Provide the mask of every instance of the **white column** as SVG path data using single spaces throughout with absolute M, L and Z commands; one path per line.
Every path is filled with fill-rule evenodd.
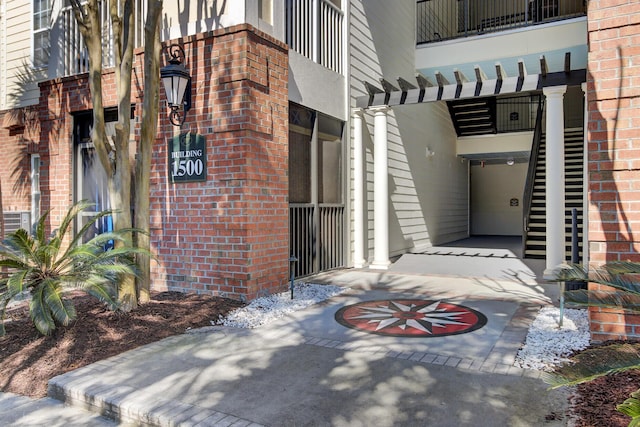
M 363 110 L 360 108 L 355 108 L 352 113 L 353 121 L 353 146 L 354 154 L 353 173 L 354 187 L 353 206 L 354 237 L 353 260 L 354 268 L 363 268 L 366 262 L 364 258 L 364 232 L 365 228 L 364 223 L 365 198 L 364 191 L 364 159 L 363 136 Z
M 582 83 L 581 87 L 584 94 L 584 144 L 583 167 L 583 235 L 582 264 L 588 267 L 589 261 L 589 240 L 588 236 L 589 226 L 589 204 L 588 200 L 589 192 L 588 145 L 588 106 L 587 83 Z
M 565 261 L 565 198 L 564 131 L 564 123 L 563 98 L 566 91 L 566 85 L 543 88 L 543 92 L 546 98 L 546 226 L 546 268 L 543 275 L 547 278 L 553 277 L 554 270 Z
M 385 106 L 375 107 L 370 109 L 374 114 L 374 260 L 370 267 L 373 269 L 386 269 L 390 266 L 389 253 L 389 220 L 388 165 L 388 153 L 387 114 L 389 107 Z

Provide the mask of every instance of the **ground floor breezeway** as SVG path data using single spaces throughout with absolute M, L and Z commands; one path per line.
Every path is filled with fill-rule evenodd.
M 391 273 L 475 277 L 479 279 L 496 280 L 514 280 L 525 284 L 534 285 L 542 280 L 546 261 L 537 259 L 522 259 L 522 253 L 523 249 L 521 236 L 484 236 L 475 236 L 435 246 L 423 251 L 405 254 L 394 259 L 389 269 Z

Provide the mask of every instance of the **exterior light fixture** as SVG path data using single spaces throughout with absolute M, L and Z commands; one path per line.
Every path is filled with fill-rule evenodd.
M 180 126 L 184 123 L 186 112 L 191 108 L 191 77 L 189 73 L 182 63 L 185 58 L 184 50 L 178 44 L 173 44 L 167 47 L 168 59 L 169 64 L 161 68 L 160 74 L 165 90 L 168 106 L 170 110 L 169 115 L 170 122 L 175 126 Z
M 513 157 L 509 157 L 506 162 L 506 164 L 510 166 L 514 165 L 515 161 Z

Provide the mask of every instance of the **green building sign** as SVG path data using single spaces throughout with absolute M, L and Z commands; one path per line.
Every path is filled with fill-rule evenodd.
M 206 142 L 204 136 L 195 133 L 189 132 L 177 136 L 171 139 L 168 152 L 169 170 L 171 182 L 175 183 L 180 182 L 206 181 L 207 177 L 207 169 Z

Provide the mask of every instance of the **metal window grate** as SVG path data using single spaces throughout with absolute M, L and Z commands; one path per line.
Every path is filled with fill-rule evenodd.
M 343 29 L 344 16 L 343 12 L 328 0 L 288 0 L 286 8 L 286 41 L 290 48 L 311 60 L 338 73 L 343 73 L 343 44 L 344 40 Z
M 4 220 L 4 228 L 5 236 L 10 233 L 14 232 L 21 228 L 29 231 L 31 227 L 30 216 L 31 218 L 30 212 L 24 211 L 12 211 L 8 212 L 3 212 Z

